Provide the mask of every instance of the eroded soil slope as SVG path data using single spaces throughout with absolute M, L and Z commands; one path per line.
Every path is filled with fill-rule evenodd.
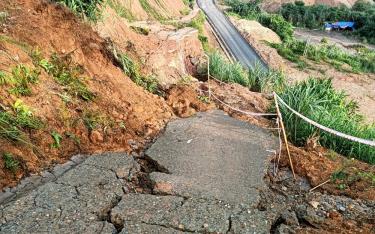
M 14 183 L 21 177 L 54 163 L 62 162 L 71 155 L 78 152 L 121 151 L 130 151 L 140 149 L 146 141 L 156 135 L 172 115 L 172 111 L 160 97 L 151 94 L 134 84 L 114 63 L 112 56 L 107 49 L 107 42 L 103 39 L 88 25 L 84 23 L 64 7 L 52 4 L 47 1 L 7 0 L 0 2 L 0 8 L 7 12 L 8 16 L 1 27 L 0 42 L 0 69 L 7 79 L 23 80 L 23 82 L 2 82 L 0 93 L 1 112 L 16 117 L 18 112 L 27 113 L 28 118 L 37 119 L 42 123 L 38 128 L 21 127 L 23 133 L 17 139 L 10 139 L 2 135 L 0 142 L 0 154 L 13 154 L 11 160 L 4 162 L 5 157 L 0 158 L 0 187 Z M 14 161 L 19 162 L 12 174 L 4 165 Z M 30 92 L 19 92 L 25 87 Z

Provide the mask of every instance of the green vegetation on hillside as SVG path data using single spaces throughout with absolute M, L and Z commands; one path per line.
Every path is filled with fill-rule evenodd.
M 156 9 L 149 3 L 149 0 L 139 0 L 140 3 L 142 7 L 147 13 L 148 14 L 155 19 L 159 21 L 164 21 L 168 19 L 164 16 Z M 159 5 L 161 5 L 160 2 Z
M 358 36 L 362 39 L 371 43 L 375 43 L 375 5 L 365 0 L 358 0 L 351 9 L 344 6 L 334 7 L 319 4 L 319 5 L 306 6 L 303 1 L 297 1 L 294 3 L 283 4 L 280 13 L 283 17 L 294 25 L 300 27 L 304 27 L 312 29 L 318 28 L 322 28 L 325 22 L 347 21 L 351 21 L 355 22 L 356 31 L 350 33 Z
M 309 80 L 301 82 L 289 87 L 279 94 L 284 101 L 295 110 L 313 120 L 323 125 L 343 133 L 365 139 L 375 139 L 375 124 L 369 125 L 363 123 L 363 117 L 357 113 L 358 108 L 355 102 L 349 101 L 347 97 L 343 92 L 339 92 L 334 89 L 330 79 L 316 79 L 310 78 Z M 281 110 L 289 138 L 294 143 L 300 146 L 304 145 L 308 138 L 315 136 L 319 138 L 319 143 L 323 146 L 332 149 L 341 154 L 359 159 L 375 165 L 375 148 L 344 139 L 333 135 L 323 131 L 320 131 L 295 115 L 281 105 Z
M 250 90 L 260 92 L 269 92 L 272 90 L 282 90 L 285 85 L 285 76 L 280 72 L 271 70 L 265 71 L 258 65 L 255 66 L 254 69 L 245 70 L 241 64 L 237 62 L 232 63 L 225 59 L 221 54 L 217 52 L 209 53 L 210 59 L 210 74 L 216 78 L 224 82 L 231 83 L 236 83 L 249 88 Z
M 257 20 L 264 26 L 274 30 L 279 35 L 282 40 L 282 44 L 269 44 L 273 47 L 277 49 L 279 54 L 290 61 L 297 63 L 300 68 L 304 68 L 309 65 L 305 62 L 308 60 L 316 62 L 323 61 L 333 66 L 337 69 L 350 72 L 362 72 L 375 73 L 375 51 L 364 48 L 357 48 L 357 53 L 351 54 L 333 45 L 329 45 L 325 43 L 318 45 L 307 44 L 305 41 L 297 40 L 293 35 L 293 27 L 291 23 L 287 21 L 281 16 L 277 14 L 272 14 L 262 11 L 259 0 L 245 3 L 239 0 L 226 0 L 227 4 L 231 7 L 230 11 L 238 15 L 243 18 Z M 350 69 L 347 69 L 345 65 L 349 65 Z
M 85 16 L 86 17 L 91 20 L 95 21 L 96 20 L 100 17 L 100 11 L 99 7 L 102 3 L 103 5 L 104 0 L 53 0 L 56 2 L 62 3 L 71 9 L 74 13 Z
M 135 19 L 135 18 L 131 11 L 124 7 L 119 1 L 120 0 L 107 0 L 108 5 L 113 9 L 114 9 L 117 15 L 128 20 L 130 22 L 134 21 Z
M 131 59 L 128 55 L 124 54 L 120 54 L 118 57 L 119 62 L 120 62 L 124 72 L 127 76 L 133 80 L 133 82 L 142 87 L 148 91 L 155 94 L 160 94 L 160 91 L 158 87 L 158 80 L 152 75 L 145 76 L 141 74 L 140 69 L 138 64 Z

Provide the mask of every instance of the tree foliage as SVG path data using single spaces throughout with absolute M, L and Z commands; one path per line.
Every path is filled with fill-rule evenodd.
M 306 6 L 303 2 L 299 1 L 283 4 L 280 13 L 287 21 L 291 22 L 294 26 L 310 28 L 310 29 L 321 28 L 325 22 L 346 21 L 351 21 L 355 22 L 356 30 L 352 33 L 371 43 L 375 43 L 375 5 L 363 0 L 358 0 L 351 9 L 345 6 L 333 7 L 321 4 L 309 6 Z

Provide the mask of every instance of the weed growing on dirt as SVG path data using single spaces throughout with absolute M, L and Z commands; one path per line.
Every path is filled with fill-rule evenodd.
M 84 82 L 85 78 L 83 77 L 84 71 L 82 67 L 78 65 L 73 63 L 72 59 L 69 55 L 63 56 L 59 56 L 55 54 L 51 56 L 50 60 L 45 59 L 41 59 L 38 64 L 49 74 L 52 75 L 55 80 L 66 88 L 69 95 L 80 98 L 85 101 L 91 101 L 95 98 L 95 94 L 89 90 L 87 86 Z
M 16 172 L 19 167 L 19 161 L 15 159 L 13 155 L 10 153 L 4 153 L 2 158 L 3 158 L 5 168 L 9 170 L 14 173 Z
M 293 38 L 293 28 L 292 24 L 285 20 L 281 15 L 275 14 L 270 14 L 266 12 L 262 11 L 260 4 L 262 1 L 258 0 L 247 2 L 243 2 L 239 0 L 226 0 L 225 3 L 231 7 L 230 12 L 234 13 L 244 18 L 251 20 L 256 20 L 266 27 L 270 28 L 278 34 L 283 41 L 286 41 Z
M 216 52 L 209 54 L 210 60 L 210 74 L 216 78 L 224 82 L 235 83 L 237 83 L 246 87 L 250 87 L 251 86 L 246 70 L 244 70 L 243 66 L 239 63 L 238 62 L 232 63 L 226 60 L 222 55 L 217 52 Z
M 73 140 L 76 145 L 80 145 L 80 138 L 76 135 L 75 134 L 70 132 L 67 132 L 65 133 L 66 137 L 67 137 L 72 140 Z
M 52 148 L 60 148 L 61 144 L 62 137 L 58 132 L 54 131 L 52 131 L 51 134 L 51 136 L 54 142 L 51 145 Z
M 155 94 L 159 94 L 160 92 L 158 88 L 158 81 L 155 77 L 151 75 L 147 76 L 142 75 L 139 68 L 138 64 L 133 61 L 128 55 L 124 54 L 120 54 L 118 57 L 119 60 L 123 69 L 124 73 L 132 79 L 137 85 L 141 86 L 148 91 Z
M 56 2 L 62 3 L 72 10 L 75 13 L 82 16 L 86 17 L 90 20 L 95 21 L 99 19 L 101 14 L 100 15 L 100 11 L 99 7 L 103 4 L 103 0 L 53 0 Z
M 40 70 L 31 68 L 23 64 L 18 65 L 12 69 L 12 72 L 11 77 L 7 78 L 8 82 L 6 83 L 12 84 L 13 87 L 10 89 L 10 93 L 11 93 L 17 96 L 29 96 L 32 94 L 31 87 L 32 84 L 36 84 L 38 81 L 40 73 Z
M 13 109 L 15 113 L 15 118 L 17 125 L 18 125 L 23 128 L 34 129 L 39 129 L 43 127 L 43 123 L 40 119 L 35 117 L 30 107 L 29 107 L 22 102 L 23 101 L 19 99 L 18 98 L 12 106 Z
M 107 4 L 113 9 L 114 9 L 117 15 L 128 20 L 130 22 L 134 21 L 135 19 L 134 15 L 126 8 L 116 0 L 107 0 Z
M 167 20 L 167 18 L 158 12 L 158 10 L 151 6 L 148 0 L 139 0 L 140 3 L 143 9 L 151 16 L 155 19 L 159 21 L 163 21 Z
M 313 120 L 325 126 L 350 135 L 365 139 L 375 139 L 375 124 L 365 124 L 361 115 L 357 113 L 358 108 L 356 103 L 348 100 L 346 95 L 342 92 L 337 91 L 333 88 L 331 79 L 315 79 L 311 78 L 306 81 L 298 83 L 285 89 L 280 95 L 283 100 L 295 110 Z M 375 148 L 364 145 L 338 137 L 328 133 L 319 131 L 314 127 L 287 110 L 285 107 L 281 106 L 281 111 L 283 116 L 289 139 L 297 145 L 304 145 L 307 139 L 313 135 L 319 136 L 319 141 L 322 146 L 333 150 L 343 155 L 356 158 L 371 164 L 375 164 Z
M 112 121 L 107 117 L 104 115 L 99 113 L 99 112 L 87 110 L 83 113 L 83 117 L 82 118 L 84 123 L 86 127 L 90 132 L 96 129 L 103 128 L 110 126 L 113 126 L 113 121 Z
M 204 50 L 206 51 L 210 51 L 208 40 L 208 39 L 204 34 L 204 24 L 206 20 L 205 14 L 204 13 L 200 11 L 198 15 L 194 18 L 193 17 L 192 21 L 184 25 L 183 27 L 190 27 L 194 28 L 198 30 L 198 38 L 200 41 Z
M 18 99 L 13 105 L 13 113 L 2 110 L 0 110 L 0 137 L 9 140 L 18 142 L 29 143 L 25 139 L 23 130 L 35 129 L 39 129 L 44 126 L 42 121 L 38 118 L 34 116 L 30 108 L 25 105 Z

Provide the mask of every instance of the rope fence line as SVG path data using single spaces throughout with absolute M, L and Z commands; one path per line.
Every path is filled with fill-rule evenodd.
M 286 102 L 280 98 L 275 92 L 274 94 L 282 105 L 283 105 L 293 113 L 308 123 L 320 129 L 337 136 L 348 140 L 366 145 L 370 146 L 375 147 L 375 141 L 373 141 L 356 137 L 340 132 L 337 131 L 322 125 L 306 117 L 290 107 L 289 105 L 285 103 Z
M 298 112 L 292 108 L 279 96 L 275 93 L 274 94 L 279 102 L 281 104 L 294 114 L 296 115 L 306 122 L 320 129 L 329 133 L 348 140 L 366 145 L 370 146 L 375 147 L 375 141 L 352 136 L 335 130 L 328 127 L 322 125 L 306 117 Z M 213 91 L 209 92 L 212 97 L 223 105 L 224 105 L 233 110 L 240 113 L 252 116 L 277 116 L 277 114 L 275 113 L 262 113 L 248 112 L 234 107 L 227 103 L 226 103 L 218 98 Z M 208 91 L 200 89 L 198 89 L 198 91 L 207 93 Z

